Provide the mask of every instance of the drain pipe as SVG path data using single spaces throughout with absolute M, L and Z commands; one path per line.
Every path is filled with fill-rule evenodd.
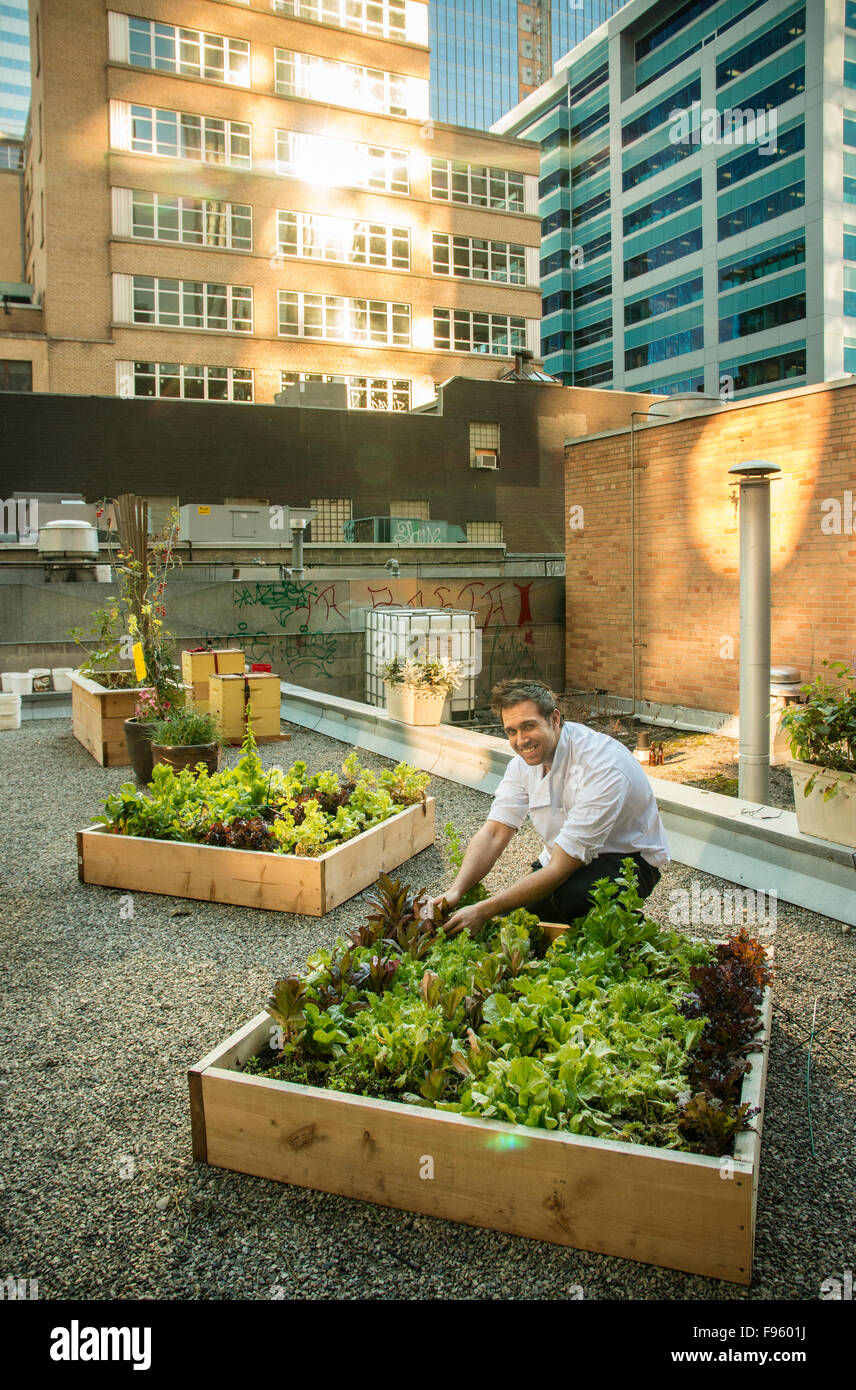
M 770 479 L 781 473 L 779 466 L 763 460 L 750 460 L 733 465 L 729 470 L 730 476 L 739 478 L 740 542 L 740 616 L 738 796 L 742 799 L 768 806 L 770 791 L 770 671 L 771 613 Z
M 636 565 L 635 524 L 635 441 L 634 417 L 638 415 L 647 419 L 652 415 L 657 415 L 661 418 L 671 419 L 675 418 L 667 413 L 650 411 L 630 411 L 630 526 L 631 609 L 630 630 L 632 678 L 632 704 L 631 717 L 636 717 Z

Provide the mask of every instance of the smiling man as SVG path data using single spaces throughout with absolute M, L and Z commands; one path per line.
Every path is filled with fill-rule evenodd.
M 551 691 L 538 682 L 503 681 L 492 691 L 491 708 L 501 719 L 514 755 L 498 788 L 484 826 L 472 837 L 454 882 L 443 897 L 453 909 L 468 890 L 485 877 L 529 815 L 545 846 L 531 873 L 512 886 L 478 903 L 459 908 L 448 922 L 446 931 L 467 930 L 475 934 L 488 919 L 524 906 L 544 920 L 570 923 L 590 909 L 589 889 L 600 878 L 616 879 L 621 874 L 621 860 L 630 855 L 636 864 L 639 896 L 645 899 L 660 879 L 659 867 L 670 860 L 664 829 L 647 775 L 630 752 L 616 740 L 582 725 L 563 721 Z

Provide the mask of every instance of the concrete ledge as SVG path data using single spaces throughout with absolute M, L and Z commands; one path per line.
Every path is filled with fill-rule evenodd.
M 651 778 L 674 861 L 766 894 L 775 892 L 780 901 L 802 907 L 856 926 L 856 853 L 847 848 L 800 834 L 794 813 L 663 780 Z M 432 774 L 489 794 L 495 790 L 512 755 L 505 740 L 449 725 L 417 729 L 390 719 L 385 710 L 282 682 L 283 699 L 282 716 L 286 720 L 390 758 L 408 761 Z

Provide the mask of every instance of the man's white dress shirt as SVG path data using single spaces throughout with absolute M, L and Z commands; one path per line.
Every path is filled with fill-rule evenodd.
M 543 765 L 530 766 L 518 755 L 513 757 L 495 794 L 488 818 L 519 829 L 528 815 L 546 844 L 539 861 L 546 867 L 554 845 L 586 864 L 601 854 L 639 854 L 654 867 L 668 863 L 671 855 L 649 778 L 630 751 L 615 739 L 577 723 L 563 722 L 550 772 L 544 775 Z

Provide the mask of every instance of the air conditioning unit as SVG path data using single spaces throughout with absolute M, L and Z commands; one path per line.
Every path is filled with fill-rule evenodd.
M 497 469 L 498 465 L 498 451 L 495 449 L 476 448 L 474 452 L 474 458 L 473 467 L 487 469 Z

